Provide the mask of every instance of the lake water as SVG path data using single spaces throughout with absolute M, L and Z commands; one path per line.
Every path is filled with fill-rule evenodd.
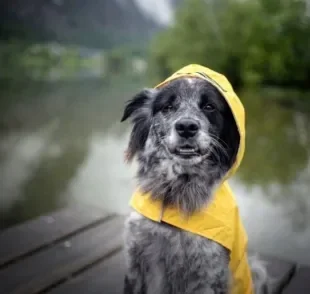
M 137 165 L 128 166 L 123 163 L 123 156 L 130 129 L 129 123 L 120 124 L 124 102 L 143 85 L 138 81 L 127 83 L 120 81 L 116 82 L 86 81 L 78 83 L 58 83 L 52 84 L 24 83 L 1 89 L 0 116 L 0 231 L 36 216 L 76 202 L 94 205 L 113 212 L 124 213 L 128 212 L 128 201 L 135 184 L 133 177 Z M 303 106 L 298 110 L 283 106 L 276 102 L 277 95 L 272 95 L 262 91 L 242 91 L 240 95 L 245 105 L 247 116 L 247 146 L 245 158 L 237 174 L 230 182 L 239 203 L 242 216 L 249 235 L 250 247 L 261 252 L 310 265 L 310 140 L 310 112 Z

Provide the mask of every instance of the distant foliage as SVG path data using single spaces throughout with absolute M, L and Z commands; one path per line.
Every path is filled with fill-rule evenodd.
M 109 75 L 132 75 L 132 62 L 133 58 L 145 59 L 145 53 L 146 49 L 142 46 L 132 46 L 129 45 L 125 46 L 117 47 L 106 52 L 105 57 L 104 68 L 105 72 Z
M 144 74 L 145 69 L 146 49 L 142 46 L 132 46 L 128 45 L 114 48 L 110 50 L 104 50 L 94 49 L 76 46 L 68 46 L 58 43 L 35 43 L 27 42 L 24 40 L 17 39 L 4 42 L 0 40 L 0 83 L 7 80 L 14 81 L 32 80 L 43 81 L 72 80 L 90 78 L 101 78 L 106 81 L 115 76 L 131 77 L 129 76 L 138 77 Z
M 156 80 L 162 79 L 175 70 L 189 63 L 201 63 L 227 75 L 235 86 L 240 86 L 246 84 L 264 84 L 295 87 L 309 87 L 310 83 L 310 3 L 304 0 L 186 0 L 183 5 L 176 13 L 175 23 L 172 27 L 158 35 L 154 40 L 151 46 L 151 58 L 150 63 L 153 76 Z

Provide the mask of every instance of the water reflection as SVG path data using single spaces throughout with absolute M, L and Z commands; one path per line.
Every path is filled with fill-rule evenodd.
M 126 166 L 123 161 L 123 154 L 129 134 L 128 125 L 118 123 L 123 104 L 142 84 L 138 82 L 125 85 L 120 89 L 108 87 L 100 82 L 88 82 L 83 84 L 32 87 L 24 92 L 21 98 L 17 92 L 10 92 L 9 99 L 1 101 L 2 111 L 0 122 L 2 129 L 0 140 L 0 177 L 1 181 L 0 230 L 22 221 L 74 202 L 87 203 L 99 206 L 110 211 L 124 213 L 128 211 L 128 201 L 134 185 L 134 173 L 136 165 Z M 247 148 L 244 161 L 238 173 L 231 181 L 240 205 L 240 209 L 249 233 L 250 246 L 262 252 L 310 264 L 308 249 L 310 245 L 310 199 L 309 195 L 310 181 L 310 137 L 308 128 L 310 117 L 309 113 L 282 107 L 260 92 L 244 91 L 241 96 L 247 111 Z
M 270 102 L 265 93 L 257 92 L 245 92 L 240 95 L 245 105 L 247 118 L 246 141 L 246 154 L 240 170 L 239 175 L 245 184 L 257 184 L 264 187 L 277 183 L 283 185 L 291 183 L 307 166 L 310 154 L 309 150 L 310 134 L 308 128 L 306 127 L 309 123 L 309 113 L 304 113 L 286 108 L 280 107 L 279 104 Z
M 240 208 L 241 214 L 244 220 L 245 226 L 248 232 L 250 248 L 258 251 L 264 253 L 288 260 L 310 265 L 310 256 L 308 252 L 310 243 L 310 221 L 309 217 L 310 205 L 309 196 L 305 194 L 292 193 L 293 200 L 288 202 L 284 200 L 275 202 L 274 203 L 268 200 L 269 195 L 261 188 L 257 186 L 248 189 L 243 183 L 235 179 L 231 181 L 231 185 L 235 192 Z M 306 210 L 306 213 L 302 214 L 301 213 Z M 303 208 L 301 209 L 301 202 Z
M 28 180 L 32 177 L 41 161 L 45 148 L 50 140 L 51 134 L 54 128 L 54 123 L 48 126 L 32 133 L 24 133 L 14 134 L 4 138 L 1 143 L 1 154 L 3 159 L 1 163 L 1 210 L 9 210 L 11 205 L 16 201 L 22 201 L 23 195 L 22 191 Z
M 68 187 L 64 194 L 72 201 L 84 201 L 104 208 L 110 211 L 116 211 L 120 213 L 126 213 L 128 210 L 128 202 L 131 192 L 134 188 L 134 173 L 136 168 L 135 164 L 126 167 L 124 164 L 124 159 L 123 155 L 129 133 L 128 131 L 125 135 L 118 137 L 110 133 L 105 136 L 96 134 L 92 137 L 87 158 L 85 160 L 69 183 Z

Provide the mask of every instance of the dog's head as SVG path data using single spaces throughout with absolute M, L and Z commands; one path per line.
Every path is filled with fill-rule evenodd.
M 133 127 L 127 151 L 127 155 L 129 160 L 138 155 L 140 166 L 139 177 L 148 177 L 152 181 L 161 182 L 163 187 L 178 182 L 189 182 L 189 176 L 205 178 L 205 183 L 211 181 L 213 185 L 222 178 L 235 161 L 238 150 L 240 138 L 233 115 L 225 99 L 213 85 L 204 79 L 196 78 L 179 78 L 158 89 L 146 89 L 139 93 L 127 103 L 123 116 L 122 121 L 132 117 Z M 160 189 L 156 193 L 168 193 Z M 155 190 L 149 186 L 146 190 Z
M 185 165 L 195 165 L 206 159 L 213 164 L 220 164 L 223 169 L 231 166 L 235 158 L 238 148 L 240 139 L 236 124 L 230 109 L 225 100 L 216 88 L 205 80 L 197 78 L 181 78 L 171 82 L 159 90 L 155 89 L 147 89 L 139 93 L 127 103 L 122 120 L 123 121 L 130 117 L 133 117 L 133 126 L 127 154 L 130 160 L 137 152 L 143 152 L 146 147 L 146 143 L 148 139 L 152 141 L 154 145 L 165 150 L 165 156 Z

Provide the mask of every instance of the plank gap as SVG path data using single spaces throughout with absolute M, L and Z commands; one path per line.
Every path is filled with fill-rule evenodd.
M 61 279 L 53 284 L 52 284 L 44 289 L 40 290 L 42 291 L 35 292 L 32 294 L 45 294 L 49 292 L 67 282 L 77 277 L 93 267 L 94 267 L 99 264 L 105 260 L 122 251 L 122 246 L 118 246 L 120 247 L 117 247 L 106 255 L 97 260 L 90 263 L 91 264 L 86 265 L 83 267 L 74 272 L 69 276 L 65 278 Z
M 103 217 L 102 218 L 75 230 L 60 237 L 53 240 L 54 241 L 44 243 L 41 245 L 25 253 L 17 255 L 13 258 L 8 260 L 1 264 L 0 265 L 0 270 L 1 270 L 26 258 L 37 253 L 54 246 L 57 244 L 62 242 L 67 239 L 100 225 L 107 221 L 108 221 L 114 217 L 115 217 L 115 214 L 112 214 L 108 215 L 103 215 Z M 14 230 L 14 228 L 11 229 Z

